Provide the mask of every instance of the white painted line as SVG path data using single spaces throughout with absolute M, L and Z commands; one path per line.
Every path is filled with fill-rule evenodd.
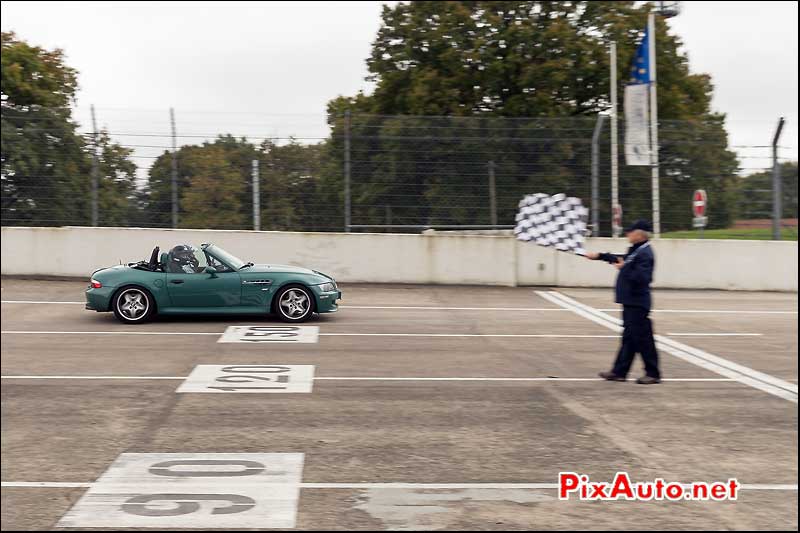
M 347 305 L 340 305 L 339 310 L 360 309 L 369 310 L 369 309 L 392 310 L 431 310 L 464 311 L 508 311 L 549 312 L 562 312 L 568 310 L 561 308 L 548 308 L 508 307 L 458 307 L 436 306 L 369 306 Z
M 77 335 L 214 335 L 218 336 L 222 332 L 169 332 L 147 331 L 131 331 L 127 330 L 111 331 L 41 331 L 19 330 L 2 330 L 0 334 L 28 334 L 51 335 L 64 335 L 68 334 Z
M 5 304 L 53 304 L 76 305 L 85 305 L 86 301 L 37 301 L 15 300 L 2 300 L 0 303 Z
M 691 314 L 754 314 L 777 315 L 797 315 L 799 311 L 793 310 L 720 310 L 678 309 L 653 309 L 652 312 L 657 313 L 668 313 Z M 598 311 L 603 311 L 608 312 L 621 310 L 618 308 L 610 308 L 608 309 L 598 309 Z
M 668 333 L 665 335 L 672 336 L 686 336 L 703 337 L 714 336 L 718 337 L 731 336 L 764 336 L 760 333 Z
M 228 365 L 197 365 L 188 377 L 177 389 L 176 393 L 232 393 L 236 394 L 249 393 L 312 393 L 314 374 L 314 365 L 264 365 L 230 364 Z
M 540 490 L 553 490 L 558 488 L 558 483 L 393 483 L 389 482 L 385 483 L 318 483 L 302 482 L 298 486 L 303 489 L 390 489 L 429 490 L 488 489 L 511 490 L 521 489 Z M 47 482 L 2 482 L 2 487 L 13 488 L 90 488 L 93 483 Z M 798 491 L 798 484 L 742 484 L 739 490 L 757 490 Z
M 318 336 L 328 336 L 407 337 L 475 337 L 540 338 L 604 338 L 617 339 L 618 335 L 572 334 L 476 334 L 414 333 L 363 333 L 335 332 L 321 333 L 305 332 L 292 339 L 263 337 L 241 337 L 242 333 L 236 329 L 234 333 L 224 332 L 177 332 L 131 331 L 126 330 L 114 331 L 39 331 L 17 330 L 2 330 L 0 334 L 31 334 L 54 335 L 66 334 L 79 335 L 223 335 L 218 342 L 226 343 L 230 342 L 256 344 L 279 343 L 289 344 L 294 343 L 313 343 Z M 667 333 L 671 336 L 763 336 L 759 333 Z M 252 331 L 255 326 L 231 326 L 227 329 L 243 327 L 242 331 Z M 302 328 L 317 327 L 313 326 L 301 326 Z M 274 329 L 270 327 L 262 327 L 266 329 Z
M 567 303 L 559 298 L 560 294 L 554 291 L 533 291 L 539 296 L 547 300 L 562 306 L 581 316 L 586 319 L 608 328 L 618 333 L 622 332 L 621 320 L 607 315 L 603 317 L 598 316 L 578 306 Z
M 658 348 L 686 361 L 721 375 L 733 378 L 740 382 L 797 404 L 798 398 L 798 389 L 796 385 L 733 362 L 707 352 L 692 347 L 660 335 L 655 336 Z M 579 315 L 615 331 L 621 331 L 621 320 L 601 312 L 591 307 L 555 291 L 535 291 L 538 295 L 554 303 L 558 303 Z
M 567 334 L 456 334 L 434 333 L 338 333 L 333 332 L 329 333 L 320 333 L 321 336 L 366 336 L 389 337 L 454 337 L 488 337 L 511 338 L 618 338 L 614 335 Z
M 517 312 L 521 311 L 540 312 L 559 312 L 568 311 L 567 309 L 559 308 L 505 307 L 459 307 L 437 306 L 374 306 L 340 305 L 339 310 L 348 309 L 425 310 L 482 311 L 504 311 Z M 713 314 L 753 314 L 798 315 L 798 310 L 741 310 L 719 309 L 652 309 L 653 313 L 683 313 L 690 314 L 694 313 Z M 45 305 L 49 304 L 64 305 L 85 305 L 85 301 L 54 301 L 2 300 L 2 304 L 40 304 Z M 617 312 L 620 308 L 600 308 L 596 310 L 604 312 Z
M 798 484 L 742 484 L 741 489 L 744 490 L 777 490 L 798 491 Z
M 555 382 L 559 381 L 572 382 L 591 382 L 606 381 L 598 377 L 583 378 L 557 377 L 533 377 L 529 378 L 489 377 L 330 377 L 318 376 L 313 379 L 318 380 L 345 381 L 446 381 L 477 381 L 500 382 Z M 737 380 L 729 378 L 671 378 L 663 381 L 678 382 L 733 382 Z
M 41 376 L 33 375 L 22 375 L 18 376 L 4 375 L 0 379 L 11 379 L 34 380 L 48 379 L 63 380 L 184 380 L 187 376 L 76 376 L 54 375 Z
M 312 380 L 337 381 L 406 381 L 437 382 L 457 381 L 498 382 L 555 382 L 559 381 L 572 382 L 597 382 L 605 380 L 598 377 L 392 377 L 370 376 L 361 377 L 351 376 L 314 376 Z M 50 379 L 57 380 L 185 380 L 188 376 L 97 376 L 21 375 L 17 376 L 9 375 L 3 375 L 0 379 L 13 380 L 46 380 Z M 730 378 L 666 378 L 662 381 L 675 382 L 734 382 L 738 380 Z M 241 365 L 198 365 L 202 366 L 243 366 Z
M 304 482 L 299 485 L 304 489 L 395 489 L 418 490 L 431 490 L 435 489 L 446 490 L 473 489 L 488 489 L 511 490 L 523 489 L 540 490 L 554 490 L 558 488 L 558 483 L 390 483 L 310 483 Z M 765 490 L 798 491 L 798 484 L 742 484 L 739 490 Z M 682 484 L 686 487 L 691 487 L 691 484 Z
M 1 482 L 0 486 L 10 488 L 87 488 L 91 487 L 91 483 L 61 482 Z
M 56 527 L 92 528 L 96 527 L 119 528 L 128 527 L 165 529 L 174 528 L 200 529 L 295 528 L 304 456 L 299 453 L 122 453 L 60 520 Z
M 587 335 L 555 334 L 452 334 L 430 333 L 343 333 L 319 333 L 318 336 L 366 336 L 389 337 L 497 337 L 520 338 L 607 338 L 616 339 L 616 335 Z M 56 335 L 68 334 L 81 335 L 221 335 L 221 332 L 174 332 L 140 331 L 121 330 L 117 331 L 44 331 L 22 330 L 2 330 L 0 334 L 23 334 Z
M 390 482 L 384 483 L 309 483 L 305 482 L 301 484 L 301 488 L 308 489 L 396 489 L 419 490 L 437 490 L 480 489 L 498 489 L 502 490 L 515 489 L 544 489 L 549 490 L 558 488 L 558 483 L 401 483 L 403 482 L 395 483 Z

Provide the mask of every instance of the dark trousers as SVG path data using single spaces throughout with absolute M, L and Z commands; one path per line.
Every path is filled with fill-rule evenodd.
M 624 328 L 621 345 L 612 371 L 617 376 L 626 377 L 629 372 L 636 353 L 640 353 L 644 362 L 646 376 L 660 378 L 660 372 L 658 366 L 658 356 L 653 335 L 652 325 L 649 315 L 649 310 L 641 307 L 623 306 L 623 324 Z

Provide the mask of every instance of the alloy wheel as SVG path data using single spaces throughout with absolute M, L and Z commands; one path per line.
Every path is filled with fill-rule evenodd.
M 117 300 L 117 309 L 124 318 L 131 321 L 135 321 L 140 319 L 147 314 L 150 305 L 147 296 L 141 291 L 137 289 L 128 289 L 121 294 Z
M 288 318 L 292 319 L 301 318 L 307 314 L 310 309 L 311 302 L 307 293 L 300 289 L 296 288 L 291 288 L 282 294 L 279 303 L 282 314 Z

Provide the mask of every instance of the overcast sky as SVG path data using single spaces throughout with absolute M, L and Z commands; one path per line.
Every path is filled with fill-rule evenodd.
M 65 49 L 68 63 L 80 71 L 77 120 L 89 126 L 88 104 L 96 105 L 99 125 L 120 133 L 169 133 L 168 107 L 175 107 L 179 134 L 212 134 L 222 131 L 254 137 L 287 137 L 291 134 L 311 142 L 328 134 L 324 119 L 325 102 L 340 94 L 351 95 L 367 89 L 365 60 L 379 25 L 380 2 L 4 2 L 2 6 L 2 29 L 40 46 Z M 683 13 L 671 21 L 673 30 L 683 39 L 693 71 L 711 73 L 715 87 L 714 109 L 726 113 L 733 146 L 769 145 L 778 116 L 787 117 L 781 156 L 798 159 L 798 4 L 794 2 L 683 2 Z M 124 144 L 137 145 L 137 163 L 146 168 L 169 139 L 125 136 L 116 139 Z M 747 169 L 768 166 L 767 148 L 737 148 Z

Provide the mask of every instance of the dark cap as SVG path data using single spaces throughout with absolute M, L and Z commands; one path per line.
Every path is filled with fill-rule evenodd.
M 624 230 L 625 234 L 637 230 L 642 230 L 648 232 L 653 232 L 652 225 L 646 220 L 640 219 L 635 222 Z

